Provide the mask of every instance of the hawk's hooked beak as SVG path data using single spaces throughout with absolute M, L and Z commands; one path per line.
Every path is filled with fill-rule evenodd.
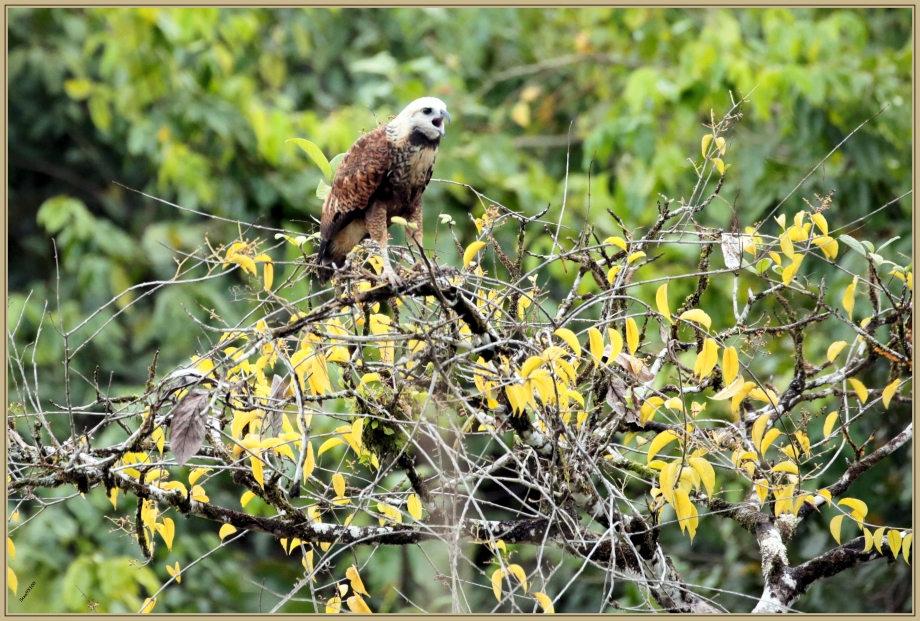
M 448 112 L 444 110 L 441 117 L 433 120 L 432 123 L 439 131 L 442 136 L 446 136 L 446 129 L 444 125 L 445 118 L 448 124 L 451 122 L 451 118 Z

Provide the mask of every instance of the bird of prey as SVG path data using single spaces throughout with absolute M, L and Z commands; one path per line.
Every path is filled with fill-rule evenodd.
M 347 152 L 336 172 L 331 187 L 322 208 L 317 274 L 321 282 L 327 282 L 336 268 L 342 268 L 346 255 L 368 236 L 379 244 L 384 267 L 382 275 L 394 287 L 401 283 L 390 263 L 387 251 L 387 229 L 394 217 L 402 217 L 416 226 L 407 228 L 407 235 L 420 244 L 422 239 L 422 194 L 430 180 L 441 138 L 446 135 L 445 122 L 451 120 L 444 102 L 434 97 L 423 97 L 412 102 L 388 123 L 361 136 Z

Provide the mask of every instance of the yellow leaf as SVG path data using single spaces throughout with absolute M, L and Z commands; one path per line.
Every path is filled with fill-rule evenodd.
M 560 338 L 568 344 L 575 353 L 576 357 L 580 359 L 581 353 L 581 347 L 574 333 L 570 330 L 566 328 L 559 328 L 553 332 L 554 335 Z
M 725 164 L 721 158 L 711 158 L 711 160 L 715 165 L 720 174 L 724 176 L 725 168 Z
M 843 520 L 845 516 L 841 514 L 834 517 L 830 520 L 830 531 L 832 535 L 838 544 L 841 544 L 840 536 L 842 525 Z
M 821 489 L 816 493 L 820 496 L 824 497 L 827 502 L 829 503 L 832 497 L 831 492 L 827 489 Z
M 764 414 L 755 421 L 752 427 L 752 440 L 755 448 L 760 446 L 766 429 L 766 426 L 771 416 L 770 414 Z
M 707 495 L 712 496 L 715 482 L 715 474 L 711 464 L 705 459 L 701 457 L 689 457 L 688 462 L 691 466 L 698 474 L 703 485 L 707 491 Z
M 637 325 L 634 319 L 630 317 L 626 319 L 626 340 L 628 349 L 632 355 L 634 354 L 639 344 L 639 334 Z
M 15 545 L 12 540 L 12 539 L 8 537 L 8 554 L 11 560 L 14 560 L 16 555 L 16 550 Z
M 312 443 L 308 440 L 303 471 L 303 480 L 306 481 L 312 474 L 315 468 L 315 459 L 312 447 Z
M 193 468 L 189 474 L 189 484 L 194 485 L 199 478 L 213 469 L 210 468 Z
M 346 489 L 346 485 L 345 480 L 342 474 L 337 472 L 337 473 L 333 475 L 332 480 L 333 487 L 338 497 L 344 497 Z
M 852 315 L 855 304 L 855 291 L 858 280 L 858 276 L 854 276 L 852 283 L 846 288 L 843 300 L 843 307 L 848 313 L 849 318 L 852 320 Z
M 264 469 L 262 460 L 256 456 L 251 456 L 250 460 L 252 475 L 262 488 L 264 489 Z
M 723 379 L 726 384 L 730 384 L 738 377 L 739 369 L 739 364 L 737 352 L 734 346 L 725 349 L 723 353 L 722 364 Z
M 264 287 L 265 291 L 270 291 L 273 283 L 273 264 L 269 262 L 265 262 L 263 266 L 263 273 Z
M 404 227 L 408 224 L 408 221 L 404 218 L 396 216 L 395 216 L 391 218 L 390 219 L 392 223 L 397 224 Z
M 607 359 L 607 365 L 611 365 L 621 352 L 622 351 L 623 341 L 622 337 L 618 331 L 612 328 L 608 328 L 608 338 L 611 344 L 611 351 Z
M 513 121 L 520 126 L 525 128 L 530 124 L 531 118 L 530 106 L 525 102 L 519 100 L 512 108 L 510 116 Z
M 653 457 L 663 448 L 671 442 L 678 439 L 678 437 L 673 430 L 666 430 L 658 434 L 658 435 L 651 441 L 647 456 L 647 462 L 652 461 Z
M 361 596 L 356 594 L 347 599 L 346 602 L 351 611 L 358 614 L 372 614 L 371 610 Z
M 482 241 L 475 241 L 468 246 L 465 251 L 463 256 L 463 260 L 464 268 L 468 267 L 477 253 L 484 247 L 485 247 L 486 243 Z
M 673 494 L 677 473 L 681 466 L 681 461 L 678 459 L 667 464 L 659 473 L 659 487 L 662 495 L 669 504 L 674 504 L 674 498 Z
M 185 485 L 178 481 L 173 481 L 169 482 L 165 482 L 160 484 L 160 488 L 164 490 L 179 490 L 182 494 L 184 496 L 188 495 L 188 491 Z
M 710 144 L 714 137 L 710 134 L 705 134 L 702 138 L 701 142 L 701 146 L 702 156 L 705 158 L 707 155 Z
M 726 142 L 724 137 L 719 137 L 715 139 L 717 148 L 723 156 L 726 151 L 726 145 L 725 147 Z
M 600 331 L 593 327 L 588 329 L 589 343 L 589 348 L 594 361 L 595 367 L 601 364 L 603 355 L 603 337 Z
M 875 532 L 873 536 L 873 541 L 876 548 L 879 553 L 883 553 L 882 546 L 884 535 L 886 531 L 886 527 L 879 527 Z
M 759 498 L 761 504 L 763 503 L 769 494 L 770 489 L 766 479 L 759 479 L 754 482 L 754 488 Z
M 168 549 L 171 551 L 175 533 L 175 525 L 173 520 L 167 517 L 163 519 L 163 522 L 156 524 L 157 530 L 166 543 Z
M 407 507 L 410 515 L 416 520 L 421 520 L 422 516 L 422 506 L 421 502 L 419 498 L 416 494 L 411 494 L 408 499 L 407 503 Z
M 829 414 L 826 418 L 823 427 L 823 433 L 825 438 L 829 437 L 838 418 L 838 411 L 834 411 Z
M 673 323 L 668 303 L 667 292 L 667 283 L 665 283 L 659 287 L 656 293 L 656 304 L 659 312 L 667 319 L 669 323 Z
M 911 531 L 903 538 L 902 543 L 902 552 L 905 562 L 909 564 L 910 553 L 913 535 Z
M 352 564 L 346 571 L 346 577 L 349 581 L 354 592 L 370 597 L 369 593 L 366 590 L 362 580 L 361 579 L 356 566 Z
M 191 499 L 196 501 L 205 503 L 209 502 L 209 498 L 202 487 L 198 485 L 194 485 L 191 489 L 189 493 Z
M 795 254 L 792 258 L 792 262 L 783 270 L 782 277 L 784 285 L 789 286 L 796 274 L 805 256 L 800 254 Z
M 346 441 L 342 438 L 337 436 L 329 439 L 322 444 L 319 449 L 316 456 L 317 457 L 321 456 L 325 452 L 339 445 L 346 444 Z
M 509 564 L 507 567 L 508 571 L 516 576 L 518 580 L 522 585 L 523 590 L 526 594 L 527 590 L 527 586 L 526 573 L 520 565 L 516 564 Z
M 642 251 L 638 251 L 629 255 L 627 258 L 627 265 L 631 264 L 637 260 L 646 256 L 646 253 Z
M 780 430 L 773 428 L 767 431 L 760 445 L 759 446 L 761 455 L 763 456 L 772 444 L 781 434 Z
M 114 509 L 117 510 L 117 502 L 118 488 L 114 487 L 108 492 L 108 497 L 113 506 Z
M 793 242 L 788 230 L 780 236 L 780 247 L 783 253 L 790 259 L 794 259 L 795 254 Z
M 739 393 L 745 385 L 744 379 L 740 375 L 734 379 L 734 381 L 709 399 L 715 400 L 724 400 L 733 397 Z
M 616 246 L 620 248 L 621 250 L 626 251 L 628 250 L 626 242 L 623 238 L 614 236 L 605 239 L 603 243 L 606 244 L 611 244 Z
M 337 614 L 341 612 L 341 600 L 340 596 L 336 595 L 328 600 L 325 606 L 325 614 Z
M 664 401 L 661 397 L 653 396 L 646 400 L 640 408 L 640 417 L 639 422 L 640 426 L 644 427 L 646 423 L 654 417 L 656 409 L 664 403 Z
M 868 398 L 868 392 L 865 386 L 861 381 L 854 378 L 850 378 L 849 381 L 851 385 L 857 396 L 862 403 L 865 403 Z
M 501 586 L 502 580 L 505 574 L 504 570 L 499 568 L 492 574 L 491 579 L 493 592 L 497 600 L 501 602 L 501 595 L 502 591 Z
M 888 542 L 891 549 L 893 558 L 896 559 L 901 548 L 902 542 L 902 536 L 900 532 L 896 530 L 892 530 L 888 532 Z
M 812 220 L 815 224 L 822 232 L 824 235 L 828 235 L 828 226 L 827 222 L 825 218 L 822 214 L 818 213 L 810 214 Z
M 231 254 L 224 259 L 228 263 L 237 263 L 242 267 L 244 271 L 254 276 L 257 276 L 257 269 L 253 260 L 247 256 L 239 254 Z
M 523 363 L 520 370 L 521 377 L 525 379 L 529 378 L 532 373 L 546 362 L 546 358 L 539 356 L 532 356 Z
M 17 594 L 18 588 L 18 580 L 16 575 L 12 568 L 8 567 L 8 585 L 11 590 L 13 590 L 14 594 Z
M 718 359 L 718 345 L 714 339 L 708 338 L 704 341 L 702 350 L 698 355 L 694 370 L 701 379 L 709 376 L 716 364 Z
M 228 536 L 236 532 L 237 528 L 230 524 L 224 524 L 219 531 L 219 536 L 221 540 L 225 539 Z
M 794 462 L 790 461 L 785 461 L 775 465 L 771 468 L 771 472 L 779 472 L 791 474 L 796 475 L 798 474 L 798 466 Z
M 796 484 L 792 484 L 781 487 L 773 493 L 776 501 L 774 507 L 775 516 L 779 516 L 783 513 L 787 513 L 791 512 L 793 507 L 792 498 L 795 490 Z
M 623 267 L 621 266 L 612 266 L 608 272 L 607 277 L 608 283 L 612 285 L 617 275 Z
M 171 577 L 175 577 L 177 583 L 181 583 L 181 570 L 178 562 L 176 562 L 174 567 L 166 564 L 167 571 Z
M 775 392 L 769 389 L 765 390 L 754 386 L 748 394 L 753 399 L 774 405 L 778 404 L 778 398 Z
M 828 347 L 827 354 L 827 358 L 830 363 L 833 363 L 836 358 L 839 354 L 847 345 L 847 341 L 841 340 L 833 343 Z
M 533 594 L 542 608 L 544 609 L 544 613 L 549 614 L 554 614 L 554 607 L 552 601 L 545 593 L 539 592 L 534 592 Z
M 896 394 L 900 384 L 900 379 L 896 379 L 891 383 L 883 390 L 882 397 L 882 401 L 885 408 L 888 409 L 890 405 L 890 403 L 894 396 Z
M 356 453 L 360 456 L 362 453 L 361 446 L 362 448 L 362 433 L 365 420 L 364 418 L 359 418 L 352 423 L 351 433 L 353 441 L 353 446 Z
M 150 613 L 153 609 L 156 603 L 156 598 L 146 598 L 139 614 L 146 614 Z
M 822 251 L 826 258 L 835 260 L 839 252 L 839 243 L 835 240 L 826 236 L 813 238 L 812 243 Z
M 865 546 L 863 552 L 868 552 L 872 549 L 873 539 L 871 532 L 867 528 L 863 527 L 862 531 L 863 530 Z
M 165 434 L 162 427 L 157 427 L 151 435 L 151 439 L 155 442 L 159 453 L 162 457 L 165 441 Z
M 683 320 L 690 321 L 704 325 L 707 329 L 711 328 L 711 319 L 707 313 L 700 309 L 691 309 L 681 314 L 679 318 Z
M 255 493 L 251 491 L 247 491 L 242 495 L 241 500 L 241 506 L 245 508 L 246 505 L 255 497 Z
M 689 498 L 688 492 L 679 487 L 673 490 L 674 501 L 673 506 L 682 532 L 687 528 L 689 519 L 692 513 L 692 504 Z
M 856 498 L 845 498 L 838 501 L 838 505 L 848 507 L 852 509 L 852 516 L 858 521 L 863 521 L 868 513 L 868 507 L 866 503 Z

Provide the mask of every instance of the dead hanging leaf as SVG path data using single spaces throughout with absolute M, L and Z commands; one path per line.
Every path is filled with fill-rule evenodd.
M 750 237 L 741 235 L 736 233 L 727 233 L 723 232 L 721 235 L 721 248 L 726 268 L 733 271 L 737 271 L 741 267 L 743 250 L 744 246 L 750 243 Z
M 640 382 L 645 383 L 653 380 L 654 376 L 647 368 L 645 364 L 639 359 L 622 352 L 616 357 L 615 361 Z
M 172 415 L 170 439 L 170 447 L 177 461 L 178 465 L 182 466 L 196 453 L 201 446 L 205 436 L 207 417 L 205 413 L 209 395 L 208 391 L 200 389 L 194 389 L 172 409 Z
M 626 413 L 625 405 L 627 388 L 622 380 L 615 376 L 608 385 L 608 389 L 606 395 L 606 401 L 613 411 L 618 415 L 622 416 Z
M 273 377 L 270 395 L 270 400 L 268 406 L 270 409 L 267 414 L 265 430 L 269 431 L 270 437 L 278 437 L 282 429 L 282 425 L 283 413 L 281 403 L 284 399 L 284 395 L 288 386 L 282 379 L 280 375 L 276 375 Z

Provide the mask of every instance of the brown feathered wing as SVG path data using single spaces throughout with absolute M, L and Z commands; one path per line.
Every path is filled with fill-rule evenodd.
M 318 252 L 318 265 L 317 274 L 321 282 L 327 281 L 333 274 L 332 264 L 341 267 L 347 254 L 366 234 L 364 219 L 371 197 L 383 181 L 391 165 L 391 153 L 385 130 L 387 126 L 381 126 L 359 138 L 347 152 L 335 174 L 330 192 L 324 201 L 321 217 L 321 241 Z

